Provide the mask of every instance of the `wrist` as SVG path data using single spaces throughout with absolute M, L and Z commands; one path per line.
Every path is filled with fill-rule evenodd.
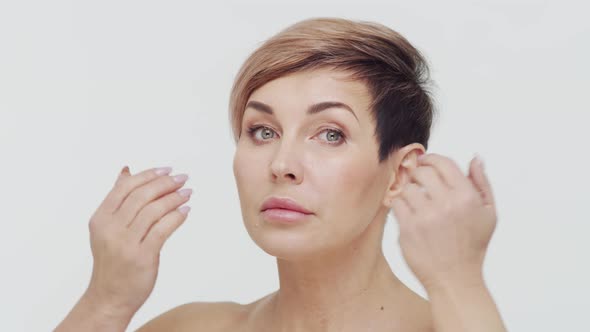
M 435 284 L 427 290 L 429 302 L 433 313 L 433 320 L 436 331 L 473 331 L 506 332 L 506 328 L 503 324 L 502 319 L 491 295 L 483 279 L 470 278 L 468 279 L 452 279 L 455 281 L 450 281 Z
M 448 273 L 441 275 L 436 279 L 423 282 L 423 286 L 428 294 L 441 293 L 462 289 L 481 289 L 486 287 L 483 275 L 480 269 L 473 270 L 452 273 Z
M 115 310 L 107 305 L 97 301 L 90 294 L 85 293 L 78 301 L 65 318 L 53 331 L 58 332 L 83 331 L 94 332 L 124 332 L 130 322 L 133 315 L 125 312 Z
M 123 326 L 123 331 L 131 320 L 135 313 L 133 310 L 117 306 L 102 299 L 91 292 L 86 291 L 80 300 L 80 304 L 88 313 L 88 317 L 92 317 L 92 320 L 97 323 L 107 323 L 113 326 Z

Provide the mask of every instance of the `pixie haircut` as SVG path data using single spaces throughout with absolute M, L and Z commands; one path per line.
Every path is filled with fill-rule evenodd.
M 283 76 L 293 73 L 322 68 L 328 68 L 348 72 L 351 80 L 363 82 L 368 89 L 372 99 L 369 109 L 375 128 L 374 136 L 379 143 L 379 163 L 383 162 L 389 155 L 405 145 L 417 142 L 427 148 L 431 126 L 435 112 L 433 102 L 427 84 L 432 83 L 426 58 L 402 36 L 398 32 L 378 23 L 337 18 L 312 18 L 295 23 L 268 39 L 248 57 L 240 69 L 234 81 L 230 95 L 229 114 L 234 141 L 238 141 L 241 135 L 241 127 L 246 104 L 251 94 L 266 83 Z

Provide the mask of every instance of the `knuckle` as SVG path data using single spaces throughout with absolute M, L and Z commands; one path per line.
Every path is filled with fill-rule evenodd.
M 437 171 L 432 167 L 427 167 L 424 171 L 430 176 L 438 176 L 437 173 Z
M 431 153 L 430 156 L 435 163 L 445 162 L 445 157 L 443 155 L 436 153 Z
M 441 156 L 440 160 L 441 164 L 448 168 L 456 168 L 458 167 L 456 163 L 451 159 L 447 157 Z
M 474 202 L 475 204 L 475 195 L 471 192 L 463 192 L 459 198 L 459 200 L 458 201 L 460 206 L 468 206 L 473 204 Z
M 122 186 L 123 184 L 128 182 L 130 177 L 128 176 L 119 176 L 116 180 L 113 186 L 113 188 L 118 188 Z
M 184 202 L 188 197 L 183 196 L 177 191 L 169 194 L 163 197 L 153 204 L 155 205 L 154 210 L 161 215 L 163 215 L 171 210 L 171 209 Z
M 442 156 L 441 155 L 437 153 L 433 153 L 431 152 L 430 154 L 429 152 L 427 156 L 432 159 L 438 159 Z
M 166 231 L 165 231 L 164 227 L 153 227 L 151 231 L 154 239 L 159 242 L 164 242 L 167 237 Z
M 155 173 L 155 169 L 148 169 L 136 175 L 138 177 L 143 181 L 150 181 L 160 176 Z
M 134 191 L 133 192 L 130 196 L 132 196 L 134 201 L 147 202 L 151 200 L 151 199 L 156 193 L 155 189 L 151 186 L 147 185 L 149 186 L 141 187 L 141 188 Z
M 161 200 L 152 203 L 143 208 L 147 211 L 144 213 L 150 216 L 153 217 L 161 216 L 165 214 L 167 210 L 167 204 Z
M 142 174 L 133 175 L 138 178 L 137 184 L 143 184 L 136 188 L 131 191 L 130 196 L 142 199 L 144 198 L 151 197 L 156 191 L 157 187 L 154 186 L 155 182 L 151 180 L 155 180 L 158 176 L 151 172 L 140 173 Z M 130 187 L 133 185 L 130 183 L 125 185 L 126 187 Z

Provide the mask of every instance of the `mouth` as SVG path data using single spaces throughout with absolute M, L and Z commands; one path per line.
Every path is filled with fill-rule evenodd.
M 284 224 L 290 224 L 302 222 L 309 218 L 312 214 L 303 213 L 301 212 L 287 209 L 275 208 L 271 208 L 262 211 L 262 214 L 265 219 L 271 222 L 276 222 Z
M 313 213 L 300 205 L 295 201 L 289 198 L 272 197 L 266 200 L 265 200 L 261 208 L 261 213 L 265 219 L 271 222 L 275 222 L 283 224 L 291 224 L 304 221 L 310 217 Z
M 270 209 L 276 209 L 287 210 L 304 214 L 313 214 L 311 211 L 298 204 L 295 200 L 288 198 L 271 197 L 266 199 L 262 205 L 261 210 L 263 212 Z

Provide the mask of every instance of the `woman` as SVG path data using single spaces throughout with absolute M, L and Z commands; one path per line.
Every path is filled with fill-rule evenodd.
M 233 166 L 245 228 L 258 247 L 276 257 L 281 288 L 247 305 L 230 302 L 183 304 L 147 322 L 140 331 L 506 331 L 484 281 L 482 273 L 483 258 L 497 221 L 491 187 L 477 158 L 471 162 L 467 177 L 451 159 L 426 152 L 434 110 L 426 86 L 429 71 L 424 57 L 404 37 L 380 24 L 325 18 L 306 20 L 293 25 L 267 41 L 247 59 L 236 78 L 230 98 L 230 116 L 236 147 Z M 171 168 L 151 169 L 131 176 L 127 167 L 89 222 L 95 266 L 87 291 L 57 330 L 122 331 L 150 294 L 156 280 L 159 252 L 164 242 L 186 218 L 187 209 L 176 209 L 190 198 L 190 188 L 177 191 L 187 179 L 168 176 Z M 399 242 L 404 258 L 428 293 L 429 302 L 409 289 L 394 275 L 384 256 L 381 243 L 387 215 L 392 210 L 400 230 Z

